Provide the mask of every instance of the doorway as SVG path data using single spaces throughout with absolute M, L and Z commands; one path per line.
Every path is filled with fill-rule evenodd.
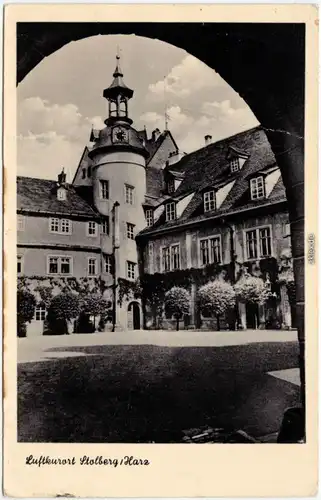
M 257 304 L 247 303 L 246 306 L 246 320 L 247 328 L 250 329 L 257 329 L 259 324 L 259 311 L 258 306 Z
M 136 302 L 131 302 L 128 307 L 128 329 L 139 330 L 140 328 L 140 307 L 138 303 Z

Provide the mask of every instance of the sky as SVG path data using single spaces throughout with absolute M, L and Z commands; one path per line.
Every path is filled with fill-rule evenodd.
M 103 89 L 111 85 L 118 47 L 121 55 L 121 67 L 126 85 L 134 90 L 134 96 L 129 102 L 129 115 L 134 121 L 133 125 L 138 131 L 145 126 L 149 136 L 156 127 L 163 131 L 165 127 L 165 108 L 169 117 L 168 126 L 181 150 L 188 153 L 204 146 L 204 136 L 209 133 L 215 141 L 258 125 L 257 120 L 245 102 L 216 72 L 182 49 L 158 40 L 130 35 L 99 35 L 68 44 L 46 58 L 31 71 L 17 87 L 17 137 L 18 175 L 55 179 L 63 166 L 67 174 L 67 180 L 71 182 L 84 148 L 88 142 L 92 126 L 102 128 L 107 115 L 107 101 L 102 97 Z

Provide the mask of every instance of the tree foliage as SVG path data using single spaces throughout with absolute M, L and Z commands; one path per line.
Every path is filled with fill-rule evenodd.
M 17 316 L 18 336 L 25 336 L 26 332 L 26 323 L 31 321 L 33 319 L 35 310 L 36 302 L 35 296 L 28 290 L 20 288 L 17 292 Z
M 199 304 L 201 311 L 204 315 L 213 316 L 211 315 L 219 316 L 223 314 L 227 311 L 235 306 L 235 293 L 233 287 L 228 283 L 224 281 L 220 280 L 215 280 L 204 285 L 199 289 L 198 294 L 198 298 Z
M 255 304 L 264 304 L 271 296 L 270 290 L 266 287 L 264 282 L 261 278 L 248 275 L 242 277 L 234 287 L 237 298 L 241 301 L 250 303 Z
M 175 317 L 177 321 L 177 331 L 179 328 L 179 319 L 185 314 L 189 314 L 190 296 L 188 291 L 183 288 L 178 287 L 174 287 L 165 293 L 165 309 L 167 313 Z
M 57 320 L 64 320 L 69 321 L 75 318 L 79 315 L 80 311 L 80 302 L 79 298 L 76 294 L 71 292 L 61 293 L 52 298 L 49 308 L 48 313 L 48 319 L 53 317 Z

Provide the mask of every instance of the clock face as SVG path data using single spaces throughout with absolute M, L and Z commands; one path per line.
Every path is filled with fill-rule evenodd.
M 128 130 L 125 128 L 118 126 L 116 127 L 114 127 L 112 131 L 112 139 L 114 143 L 119 142 L 123 143 L 124 142 L 128 142 Z

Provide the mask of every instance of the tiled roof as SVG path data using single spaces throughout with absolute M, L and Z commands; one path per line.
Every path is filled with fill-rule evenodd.
M 86 200 L 79 195 L 74 187 L 68 184 L 66 185 L 67 193 L 66 200 L 57 200 L 57 182 L 52 180 L 42 179 L 27 177 L 17 177 L 17 209 L 23 211 L 51 213 L 52 214 L 62 214 L 79 216 L 94 217 L 98 215 Z
M 276 166 L 276 161 L 265 133 L 260 126 L 246 131 L 204 147 L 183 157 L 180 161 L 170 167 L 170 171 L 184 172 L 184 177 L 175 194 L 175 198 L 180 198 L 184 195 L 195 193 L 192 199 L 179 219 L 175 221 L 166 222 L 164 213 L 154 226 L 144 229 L 141 233 L 149 233 L 156 229 L 176 226 L 184 223 L 204 220 L 217 214 L 227 214 L 239 210 L 269 204 L 286 199 L 281 176 L 267 199 L 252 201 L 250 197 L 249 179 L 253 174 L 263 171 L 270 173 Z M 235 183 L 218 210 L 211 212 L 203 213 L 203 198 L 202 191 L 207 187 L 214 187 L 231 182 L 235 179 Z M 230 148 L 240 151 L 246 151 L 249 155 L 240 171 L 231 174 L 227 157 Z

